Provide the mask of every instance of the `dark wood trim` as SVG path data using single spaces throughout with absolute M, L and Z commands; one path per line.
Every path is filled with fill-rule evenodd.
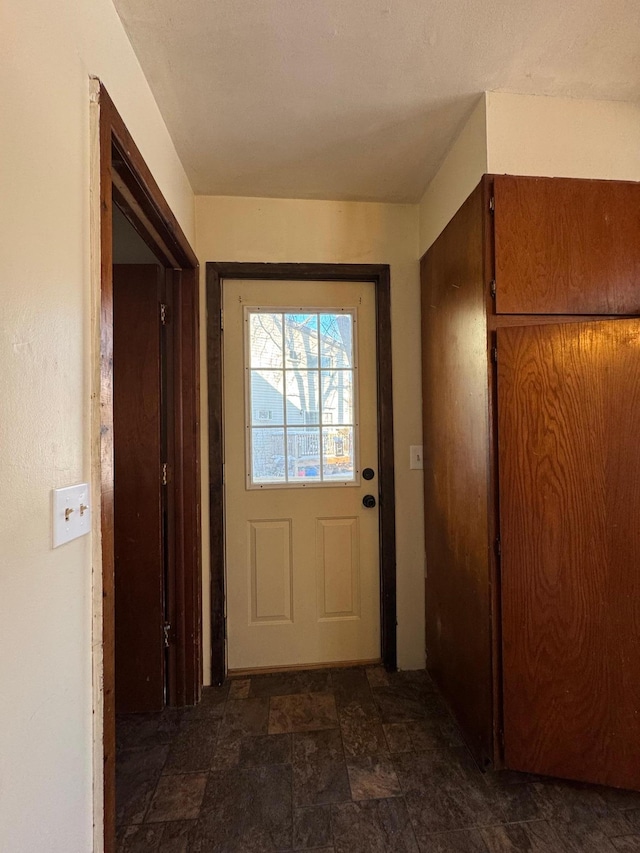
M 207 344 L 209 423 L 209 474 L 211 553 L 211 627 L 212 681 L 219 684 L 225 677 L 224 572 L 224 512 L 222 471 L 223 461 L 222 360 L 222 336 L 220 326 L 223 279 L 318 281 L 356 281 L 371 282 L 375 287 L 376 305 L 377 370 L 380 506 L 379 520 L 380 530 L 381 632 L 382 659 L 386 669 L 392 671 L 397 668 L 395 496 L 394 463 L 390 293 L 390 270 L 388 265 L 334 264 L 284 264 L 206 262 L 207 297 Z
M 176 270 L 174 284 L 177 294 L 174 298 L 174 345 L 175 349 L 174 378 L 176 385 L 174 469 L 173 476 L 176 510 L 176 526 L 175 530 L 176 558 L 183 567 L 179 575 L 176 620 L 176 645 L 182 657 L 177 667 L 177 692 L 171 704 L 181 706 L 196 704 L 201 699 L 202 681 L 202 546 L 201 527 L 200 366 L 199 267 Z
M 221 328 L 222 280 L 221 272 L 212 264 L 206 263 L 207 343 L 208 413 L 209 464 L 210 590 L 211 656 L 211 675 L 213 684 L 221 684 L 226 674 L 225 636 L 225 570 L 223 463 L 223 421 L 222 332 Z
M 104 87 L 99 92 L 101 291 L 100 318 L 100 460 L 103 606 L 104 834 L 105 852 L 115 851 L 115 679 L 113 511 L 114 485 L 113 450 L 113 296 L 112 269 L 112 211 L 114 190 L 126 204 L 125 213 L 144 240 L 173 271 L 174 325 L 173 355 L 171 359 L 172 381 L 175 390 L 172 420 L 174 424 L 173 479 L 175 587 L 172 591 L 175 618 L 175 671 L 170 682 L 172 705 L 191 705 L 199 700 L 201 689 L 201 588 L 199 368 L 198 261 L 175 217 Z
M 176 258 L 181 267 L 187 269 L 195 269 L 199 266 L 197 258 L 186 237 L 125 125 L 103 86 L 101 86 L 100 104 L 102 109 L 105 105 L 105 99 L 109 102 L 107 110 L 111 118 L 111 141 L 114 147 L 113 154 L 113 166 L 126 185 L 132 197 L 136 200 L 145 216 L 156 230 L 159 236 Z
M 145 243 L 155 254 L 166 268 L 179 268 L 180 264 L 173 254 L 160 238 L 155 229 L 138 204 L 133 198 L 122 178 L 114 170 L 112 172 L 112 183 L 113 199 L 134 229 Z
M 380 498 L 380 545 L 382 658 L 386 669 L 394 672 L 397 666 L 396 575 L 395 490 L 391 335 L 390 269 L 385 265 L 375 282 L 376 290 L 377 385 Z

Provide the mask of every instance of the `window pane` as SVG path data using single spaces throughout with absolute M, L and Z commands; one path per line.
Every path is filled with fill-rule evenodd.
M 258 429 L 253 428 L 252 433 L 252 481 L 256 483 L 270 483 L 285 482 L 284 428 L 274 429 L 270 428 Z
M 250 350 L 250 367 L 283 368 L 282 340 L 282 325 L 283 315 L 275 313 L 252 313 L 249 316 Z
M 252 426 L 282 425 L 284 416 L 283 397 L 283 375 L 282 371 L 251 370 L 251 402 Z
M 325 427 L 323 431 L 323 452 L 324 480 L 338 479 L 343 480 L 354 480 L 353 427 L 341 427 L 337 428 Z
M 352 313 L 310 308 L 286 312 L 249 310 L 245 328 L 249 338 L 250 365 L 245 375 L 250 384 L 250 391 L 251 481 L 257 485 L 312 484 L 324 481 L 355 482 L 354 434 L 355 430 L 354 398 L 356 377 L 354 373 L 354 318 Z
M 287 413 L 287 424 L 319 424 L 319 371 L 287 370 L 286 375 Z
M 306 369 L 318 367 L 318 345 L 317 324 L 318 318 L 317 314 L 285 314 L 285 361 L 287 367 Z
M 324 313 L 320 315 L 321 357 L 321 366 L 328 368 L 349 368 L 353 366 L 353 320 L 352 315 L 347 313 L 333 314 Z
M 352 370 L 338 370 L 336 371 L 322 371 L 322 407 L 324 424 L 353 424 Z
M 320 430 L 316 428 L 299 428 L 295 427 L 287 429 L 288 471 L 290 481 L 320 481 Z

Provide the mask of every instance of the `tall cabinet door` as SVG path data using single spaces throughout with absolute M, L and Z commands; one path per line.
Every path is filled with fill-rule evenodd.
M 503 646 L 504 725 L 505 763 L 513 769 L 640 790 L 640 319 L 498 329 L 498 407 Z

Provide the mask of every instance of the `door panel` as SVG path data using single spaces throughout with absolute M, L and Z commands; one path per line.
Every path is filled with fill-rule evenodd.
M 116 708 L 119 713 L 159 710 L 164 706 L 164 602 L 163 598 L 164 574 L 161 498 L 161 366 L 159 313 L 161 270 L 155 265 L 113 265 L 114 309 L 114 450 L 115 492 L 114 501 Z
M 640 314 L 640 240 L 640 184 L 612 181 L 496 176 L 494 180 L 495 211 L 494 216 L 495 242 L 496 308 L 498 313 L 564 314 Z
M 318 585 L 318 619 L 359 618 L 361 612 L 359 566 L 360 537 L 359 532 L 359 518 L 338 518 L 316 519 L 316 569 Z
M 280 521 L 249 521 L 251 587 L 250 592 L 251 624 L 276 621 L 291 622 L 292 616 L 292 552 L 291 519 Z
M 230 670 L 380 659 L 380 604 L 378 508 L 364 508 L 362 498 L 369 493 L 378 498 L 377 477 L 372 481 L 360 480 L 359 467 L 377 468 L 375 289 L 367 283 L 225 281 L 223 290 L 224 316 L 225 505 L 226 532 L 228 663 Z M 357 364 L 350 363 L 355 341 Z
M 640 788 L 640 479 L 640 320 L 619 320 L 599 322 L 498 329 L 499 474 L 502 575 L 504 716 L 505 761 L 509 768 L 622 787 Z

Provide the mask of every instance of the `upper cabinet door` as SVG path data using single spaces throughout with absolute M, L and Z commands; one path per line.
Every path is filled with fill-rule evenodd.
M 496 176 L 494 180 L 494 199 L 496 302 L 496 313 L 539 314 L 640 314 L 640 183 L 553 178 Z

